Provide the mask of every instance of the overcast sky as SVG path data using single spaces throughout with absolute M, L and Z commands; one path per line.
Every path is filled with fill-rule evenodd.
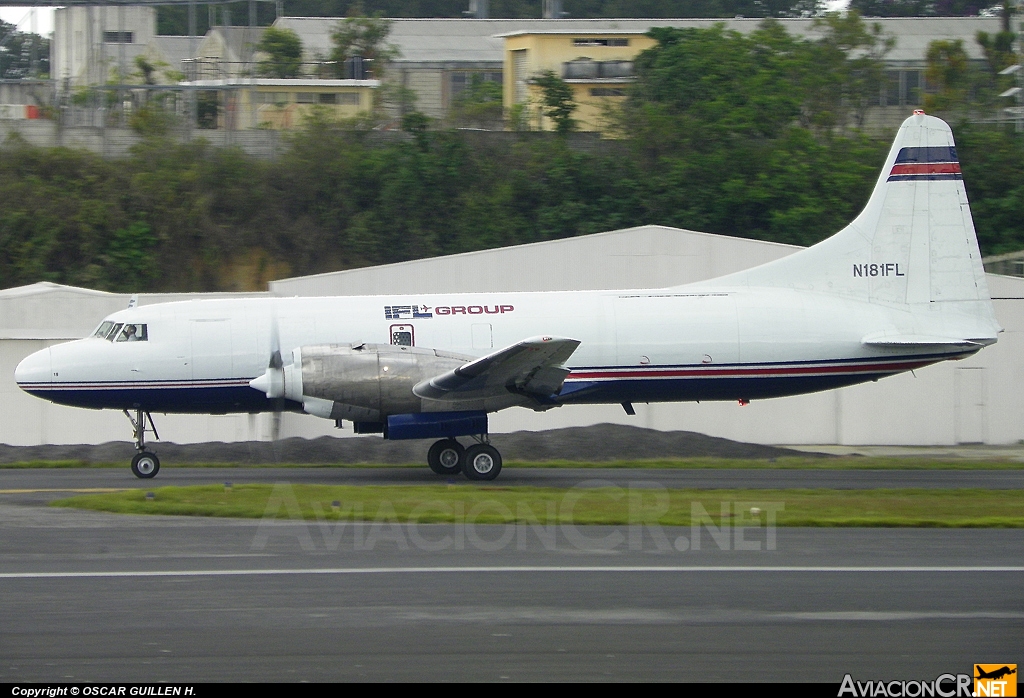
M 30 15 L 32 8 L 26 7 L 6 7 L 0 6 L 0 19 L 8 23 L 17 25 L 19 30 L 25 32 L 31 31 L 32 25 Z M 36 15 L 36 31 L 44 36 L 53 32 L 53 7 L 41 7 L 35 9 Z

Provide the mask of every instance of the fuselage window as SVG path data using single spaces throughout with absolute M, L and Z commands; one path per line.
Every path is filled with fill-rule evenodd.
M 120 332 L 116 336 L 116 342 L 148 341 L 147 329 L 147 325 L 143 324 L 134 324 L 130 323 L 124 325 Z
M 118 334 L 122 327 L 122 323 L 114 323 L 105 338 L 109 341 L 113 342 L 115 338 Z

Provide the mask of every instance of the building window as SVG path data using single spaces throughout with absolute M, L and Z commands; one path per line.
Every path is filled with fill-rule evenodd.
M 513 73 L 514 81 L 514 99 L 515 103 L 522 103 L 526 101 L 527 97 L 527 81 L 528 75 L 527 50 L 523 49 L 517 49 L 512 52 Z
M 359 106 L 360 102 L 360 95 L 356 92 L 347 92 L 345 93 L 338 93 L 336 96 L 337 99 L 336 103 L 342 105 L 355 106 Z
M 103 41 L 106 43 L 121 43 L 128 44 L 133 43 L 133 32 L 127 31 L 122 32 L 120 31 L 103 31 Z
M 258 103 L 263 104 L 285 104 L 289 102 L 289 93 L 283 92 L 259 92 L 257 99 Z
M 300 93 L 302 92 L 296 94 L 296 102 L 302 104 L 312 104 L 317 102 L 317 93 Z
M 626 90 L 621 88 L 590 88 L 590 95 L 594 97 L 622 97 L 626 96 Z
M 318 102 L 321 104 L 330 104 L 332 105 L 337 103 L 337 95 L 334 93 L 320 93 L 318 96 Z
M 587 58 L 580 58 L 562 64 L 562 79 L 577 79 L 581 80 L 598 79 L 632 78 L 635 74 L 633 61 L 618 60 L 608 61 L 597 61 Z
M 923 71 L 912 69 L 906 70 L 892 70 L 886 71 L 884 82 L 880 91 L 879 106 L 920 106 L 923 101 L 923 94 L 925 86 Z
M 573 40 L 574 46 L 598 46 L 621 47 L 629 46 L 629 39 L 625 38 L 576 38 Z

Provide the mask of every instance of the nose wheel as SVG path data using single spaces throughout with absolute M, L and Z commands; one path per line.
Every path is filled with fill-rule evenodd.
M 146 450 L 145 443 L 145 434 L 147 430 L 152 431 L 156 439 L 160 440 L 150 413 L 137 408 L 134 417 L 125 409 L 124 413 L 133 425 L 133 436 L 137 453 L 131 461 L 131 471 L 137 478 L 146 479 L 155 477 L 160 470 L 160 461 L 155 454 Z
M 131 463 L 131 470 L 136 477 L 143 479 L 147 479 L 155 477 L 159 471 L 160 465 L 158 457 L 151 452 L 143 451 L 135 455 Z

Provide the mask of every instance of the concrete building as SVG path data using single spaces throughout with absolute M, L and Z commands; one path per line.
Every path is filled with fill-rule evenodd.
M 156 69 L 156 81 L 162 83 L 176 82 L 182 69 L 181 59 L 191 56 L 199 44 L 201 37 L 158 36 L 156 32 L 156 8 L 151 6 L 111 5 L 83 6 L 77 5 L 55 9 L 53 38 L 51 42 L 51 76 L 61 92 L 110 82 L 142 84 L 145 79 L 136 61 L 141 56 Z
M 318 110 L 331 119 L 350 119 L 373 109 L 374 94 L 381 84 L 375 80 L 295 79 L 237 77 L 224 79 L 201 80 L 185 83 L 213 96 L 217 103 L 216 116 L 208 122 L 200 122 L 203 127 L 232 130 L 245 129 L 264 129 L 285 130 L 301 126 L 304 120 Z
M 602 131 L 605 108 L 625 98 L 630 85 L 635 79 L 633 57 L 658 43 L 641 32 L 566 32 L 553 29 L 540 32 L 521 31 L 505 34 L 505 54 L 503 100 L 506 110 L 512 110 L 517 104 L 531 111 L 526 117 L 539 130 L 552 130 L 555 126 L 540 110 L 532 107 L 542 102 L 542 89 L 531 81 L 536 77 L 549 72 L 561 78 L 571 87 L 577 108 L 572 117 L 581 131 Z
M 1024 440 L 1024 392 L 1018 388 L 1024 368 L 1024 279 L 988 274 L 988 283 L 1003 332 L 997 344 L 964 361 L 943 363 L 915 372 L 830 392 L 753 402 L 743 407 L 735 403 L 635 404 L 637 415 L 628 417 L 619 406 L 566 406 L 540 414 L 518 407 L 491 415 L 491 431 L 539 430 L 607 422 L 630 424 L 662 430 L 688 430 L 744 441 L 771 444 L 910 445 L 946 445 L 965 443 L 1009 444 Z M 711 278 L 774 260 L 800 249 L 794 246 L 706 234 L 659 226 L 647 226 L 587 236 L 270 282 L 272 296 L 389 295 L 437 292 L 659 288 Z M 121 413 L 59 407 L 21 392 L 13 381 L 14 368 L 23 357 L 48 345 L 88 335 L 105 315 L 127 306 L 129 296 L 41 283 L 0 292 L 0 442 L 21 445 L 48 443 L 96 443 L 131 440 L 128 422 Z M 180 442 L 267 440 L 271 433 L 271 415 L 169 416 L 154 415 L 162 440 Z M 306 415 L 285 414 L 280 436 L 350 436 L 351 429 L 336 430 L 331 422 Z M 139 305 L 193 298 L 199 294 L 142 294 Z
M 722 22 L 729 30 L 750 33 L 763 21 L 758 19 L 392 19 L 388 40 L 399 52 L 383 73 L 387 108 L 396 113 L 413 108 L 439 120 L 449 119 L 459 98 L 475 79 L 504 85 L 504 110 L 531 103 L 530 78 L 549 69 L 573 84 L 581 110 L 575 115 L 584 129 L 599 129 L 601 105 L 621 99 L 633 76 L 631 58 L 654 42 L 643 35 L 654 26 L 707 28 Z M 135 59 L 142 57 L 157 70 L 149 77 L 160 84 L 175 84 L 183 73 L 187 80 L 236 80 L 253 76 L 258 56 L 255 49 L 265 28 L 242 26 L 214 26 L 205 37 L 157 37 L 155 9 L 151 6 L 72 6 L 57 10 L 51 52 L 51 70 L 61 92 L 112 81 L 141 84 L 144 78 Z M 975 39 L 978 31 L 999 32 L 999 18 L 976 17 L 968 18 L 901 18 L 871 19 L 897 42 L 886 56 L 887 78 L 869 115 L 868 124 L 894 125 L 911 106 L 920 106 L 927 46 L 932 40 L 961 40 L 972 61 L 985 58 Z M 343 18 L 280 17 L 273 26 L 294 31 L 303 43 L 303 79 L 334 77 L 324 70 L 333 47 L 330 34 Z M 812 19 L 781 19 L 782 24 L 791 34 L 812 38 L 819 32 Z
M 534 73 L 548 69 L 571 80 L 580 80 L 577 90 L 586 96 L 583 112 L 598 111 L 601 100 L 620 98 L 627 66 L 621 65 L 652 42 L 642 35 L 654 26 L 707 28 L 722 23 L 729 29 L 748 34 L 758 27 L 759 19 L 399 19 L 393 19 L 388 40 L 398 48 L 399 57 L 389 66 L 385 81 L 408 89 L 416 97 L 415 108 L 433 118 L 446 119 L 455 100 L 475 74 L 488 81 L 504 82 L 507 109 L 527 98 L 530 90 L 521 88 Z M 988 17 L 960 18 L 871 18 L 866 21 L 880 24 L 883 32 L 896 38 L 896 46 L 886 55 L 887 81 L 879 93 L 871 123 L 901 122 L 909 106 L 920 106 L 927 46 L 933 40 L 961 40 L 970 59 L 978 62 L 985 58 L 975 38 L 979 31 L 994 33 L 1000 31 L 1000 19 Z M 330 31 L 344 18 L 282 17 L 273 26 L 294 30 L 303 42 L 304 61 L 322 61 L 331 53 Z M 607 84 L 586 82 L 594 76 L 573 77 L 575 71 L 587 71 L 577 60 L 614 61 L 603 67 L 617 72 Z M 819 34 L 812 19 L 780 19 L 790 34 L 811 38 Z M 629 39 L 629 46 L 609 45 L 603 39 Z M 522 67 L 518 76 L 514 74 L 513 59 Z

